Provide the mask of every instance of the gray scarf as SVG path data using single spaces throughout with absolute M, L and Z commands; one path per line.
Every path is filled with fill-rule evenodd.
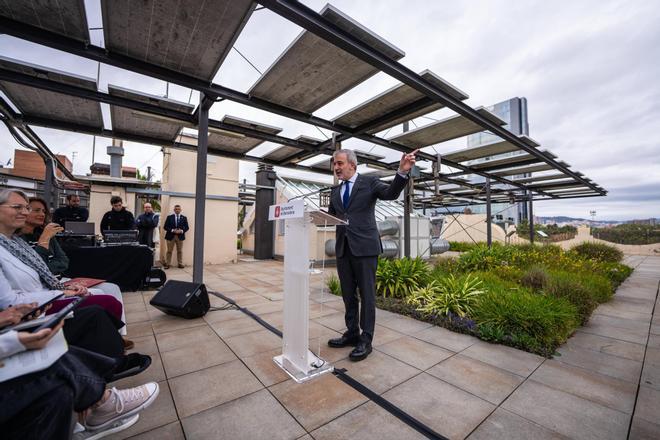
M 4 234 L 0 234 L 0 245 L 15 257 L 29 267 L 37 272 L 43 285 L 49 289 L 58 290 L 62 290 L 64 287 L 48 268 L 43 260 L 29 244 L 18 236 L 14 234 L 11 238 L 7 238 Z

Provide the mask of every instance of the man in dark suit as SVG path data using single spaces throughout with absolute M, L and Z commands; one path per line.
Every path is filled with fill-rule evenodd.
M 167 242 L 167 250 L 166 261 L 163 265 L 164 269 L 169 269 L 172 256 L 173 248 L 176 247 L 177 253 L 177 262 L 179 268 L 183 268 L 182 249 L 185 238 L 185 234 L 189 229 L 187 218 L 181 214 L 181 206 L 177 204 L 174 207 L 174 214 L 169 215 L 166 219 L 164 226 L 164 230 L 166 231 L 165 238 Z
M 336 250 L 337 266 L 345 308 L 345 321 L 347 330 L 341 337 L 328 340 L 328 346 L 338 348 L 348 346 L 356 346 L 349 356 L 349 360 L 358 361 L 366 358 L 372 350 L 371 343 L 373 338 L 375 325 L 375 278 L 378 256 L 383 251 L 375 219 L 375 206 L 377 200 L 393 200 L 398 198 L 408 181 L 408 173 L 415 163 L 416 150 L 402 156 L 397 174 L 389 185 L 375 177 L 357 174 L 357 158 L 352 150 L 340 149 L 333 154 L 333 169 L 335 174 L 343 183 L 331 191 L 329 213 L 349 222 L 347 226 L 341 225 L 336 227 Z

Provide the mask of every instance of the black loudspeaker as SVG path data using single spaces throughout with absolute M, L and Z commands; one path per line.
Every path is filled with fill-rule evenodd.
M 163 286 L 155 296 L 151 299 L 150 304 L 163 312 L 188 319 L 197 318 L 203 316 L 208 312 L 210 305 L 207 289 L 204 284 L 172 280 L 170 280 Z

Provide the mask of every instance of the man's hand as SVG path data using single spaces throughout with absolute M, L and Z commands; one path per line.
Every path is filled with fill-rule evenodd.
M 414 166 L 416 161 L 415 156 L 419 149 L 417 149 L 408 154 L 404 153 L 401 158 L 399 167 L 398 171 L 405 173 L 409 172 L 412 167 Z
M 47 328 L 39 331 L 35 333 L 23 332 L 18 333 L 19 340 L 24 347 L 28 350 L 32 350 L 44 348 L 52 338 L 64 325 L 64 321 L 61 321 L 55 328 L 51 329 Z

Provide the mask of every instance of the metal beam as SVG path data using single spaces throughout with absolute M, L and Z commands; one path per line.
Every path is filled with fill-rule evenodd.
M 487 246 L 490 248 L 492 245 L 492 225 L 491 200 L 491 196 L 490 179 L 487 178 L 486 183 L 486 214 L 487 220 L 486 218 L 487 224 Z
M 205 213 L 208 147 L 208 121 L 209 112 L 212 102 L 204 99 L 203 94 L 199 110 L 199 124 L 196 166 L 195 207 L 193 261 L 193 283 L 203 283 Z
M 298 2 L 289 0 L 260 0 L 259 3 L 281 16 L 311 32 L 371 65 L 438 102 L 479 125 L 499 137 L 510 142 L 519 148 L 537 157 L 575 179 L 584 183 L 596 191 L 601 192 L 596 186 L 586 181 L 565 166 L 532 147 L 528 146 L 514 134 L 492 122 L 467 105 L 443 91 L 400 63 L 389 58 L 377 50 L 369 46 L 338 27 L 310 8 Z
M 221 97 L 249 106 L 331 130 L 398 151 L 409 152 L 409 147 L 367 134 L 354 134 L 352 129 L 312 115 L 270 102 L 215 84 L 211 84 L 193 77 L 120 54 L 109 52 L 97 46 L 83 44 L 73 39 L 0 16 L 0 31 L 10 35 L 110 65 L 139 73 L 197 90 L 212 98 Z M 446 165 L 485 177 L 490 177 L 498 182 L 526 189 L 522 185 L 505 178 L 473 170 L 461 164 L 445 161 Z M 434 156 L 419 152 L 420 160 L 434 161 Z M 516 144 L 524 145 L 516 136 L 505 130 L 511 136 L 516 140 Z M 412 76 L 425 83 L 421 77 L 409 71 Z M 490 122 L 474 111 L 478 118 Z M 472 109 L 459 101 L 460 106 Z M 532 154 L 539 155 L 539 151 L 533 150 Z M 447 95 L 447 99 L 454 100 L 451 96 Z M 430 96 L 433 100 L 438 100 L 435 96 Z M 440 94 L 445 95 L 443 91 L 437 90 Z M 429 83 L 430 88 L 436 88 Z M 394 64 L 403 68 L 399 63 Z

